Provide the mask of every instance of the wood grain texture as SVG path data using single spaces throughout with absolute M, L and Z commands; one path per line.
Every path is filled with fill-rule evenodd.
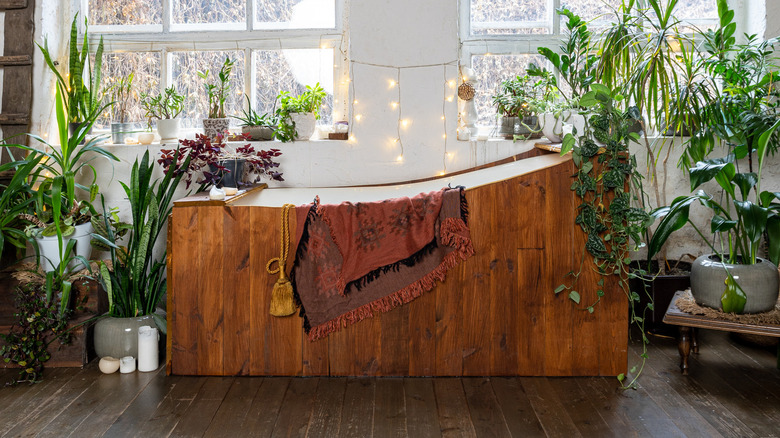
M 25 9 L 28 5 L 28 0 L 0 0 L 0 11 L 4 11 L 18 9 Z
M 177 256 L 171 260 L 172 330 L 171 362 L 173 374 L 357 376 L 458 376 L 513 375 L 536 376 L 615 375 L 626 371 L 628 327 L 625 295 L 611 278 L 604 287 L 606 294 L 592 314 L 580 309 L 563 293 L 556 296 L 552 291 L 565 280 L 564 273 L 578 269 L 584 236 L 574 223 L 576 201 L 569 187 L 573 164 L 566 162 L 543 170 L 465 191 L 470 210 L 470 224 L 476 255 L 449 272 L 446 281 L 414 302 L 350 326 L 315 343 L 308 342 L 298 316 L 279 318 L 268 315 L 270 295 L 276 277 L 265 273 L 266 262 L 279 254 L 280 208 L 176 203 L 171 247 Z M 598 276 L 590 274 L 593 262 L 586 260 L 579 287 L 584 303 L 596 298 Z M 216 277 L 206 277 L 201 269 L 220 266 Z
M 233 236 L 247 236 L 249 232 L 249 225 L 250 213 L 248 208 L 235 208 L 227 206 L 224 210 L 223 221 L 223 249 L 224 273 L 222 290 L 224 295 L 223 315 L 224 321 L 224 350 L 223 375 L 248 375 L 250 370 L 249 358 L 250 354 L 250 310 L 248 304 L 250 300 L 251 289 L 250 254 L 250 239 L 235 239 Z

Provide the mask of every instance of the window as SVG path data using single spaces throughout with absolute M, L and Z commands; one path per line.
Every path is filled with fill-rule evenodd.
M 479 116 L 478 125 L 491 126 L 495 124 L 496 116 L 492 98 L 502 81 L 524 73 L 529 63 L 533 63 L 550 68 L 536 50 L 539 46 L 556 50 L 560 43 L 562 23 L 559 15 L 555 13 L 555 9 L 565 7 L 589 21 L 589 28 L 597 35 L 598 31 L 610 23 L 614 8 L 621 4 L 621 0 L 462 0 L 460 14 L 460 27 L 462 47 L 462 62 L 474 69 L 477 79 L 475 100 Z M 715 0 L 679 0 L 676 10 L 676 16 L 687 24 L 703 28 L 714 25 L 717 21 L 717 8 Z
M 247 106 L 247 97 L 251 100 L 252 108 L 261 114 L 274 111 L 278 91 L 283 90 L 296 94 L 318 81 L 328 94 L 321 111 L 321 123 L 331 123 L 334 118 L 334 103 L 348 94 L 346 87 L 337 87 L 335 78 L 347 77 L 348 64 L 343 50 L 342 0 L 213 0 L 203 1 L 181 0 L 81 0 L 82 14 L 88 17 L 90 36 L 104 38 L 103 77 L 104 91 L 119 78 L 134 72 L 134 94 L 130 104 L 131 121 L 143 121 L 143 111 L 138 101 L 142 91 L 154 93 L 172 85 L 186 98 L 182 127 L 198 128 L 206 113 L 207 98 L 203 80 L 197 75 L 198 71 L 210 70 L 212 76 L 219 70 L 226 56 L 235 62 L 231 79 L 232 89 L 226 104 L 226 113 L 239 116 Z M 107 129 L 111 114 L 107 111 L 96 123 L 97 129 Z

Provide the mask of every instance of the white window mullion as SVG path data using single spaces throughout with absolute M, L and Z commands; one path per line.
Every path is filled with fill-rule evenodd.
M 171 2 L 174 0 L 161 0 L 162 4 L 162 25 L 163 29 L 162 33 L 166 34 L 170 33 L 171 29 L 172 19 L 172 7 Z
M 250 31 L 254 30 L 255 26 L 255 8 L 254 10 L 256 0 L 246 0 L 246 29 Z
M 164 89 L 170 87 L 172 83 L 171 58 L 166 47 L 161 50 L 160 68 L 161 68 L 160 76 L 161 84 L 161 88 L 160 92 L 164 91 Z
M 244 51 L 245 68 L 244 73 L 244 98 L 243 106 L 244 110 L 248 110 L 248 106 L 247 97 L 254 107 L 254 105 L 256 94 L 255 90 L 256 76 L 257 75 L 255 66 L 254 51 L 247 47 Z

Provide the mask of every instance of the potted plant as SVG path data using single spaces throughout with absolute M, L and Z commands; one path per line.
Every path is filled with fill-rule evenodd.
M 217 76 L 217 81 L 214 83 L 205 83 L 208 99 L 207 118 L 203 120 L 204 132 L 207 137 L 214 138 L 219 134 L 226 132 L 229 129 L 230 119 L 226 117 L 224 106 L 228 95 L 231 89 L 230 78 L 234 64 L 229 57 L 226 57 Z M 210 72 L 207 70 L 204 72 L 198 71 L 197 75 L 204 80 L 208 80 Z
M 27 238 L 23 229 L 30 223 L 30 219 L 35 219 L 33 215 L 34 211 L 35 191 L 30 183 L 31 176 L 39 171 L 39 166 L 45 155 L 30 151 L 25 158 L 0 165 L 0 173 L 10 171 L 14 173 L 6 185 L 0 185 L 0 248 L 5 248 L 7 244 L 16 248 L 17 255 L 12 262 L 19 258 L 19 253 L 25 250 Z M 12 149 L 6 147 L 6 152 L 13 158 Z
M 316 126 L 316 120 L 319 119 L 319 109 L 326 94 L 318 82 L 314 87 L 306 85 L 306 90 L 298 96 L 292 96 L 286 91 L 280 91 L 278 97 L 280 104 L 280 108 L 278 108 L 276 114 L 278 118 L 278 127 L 275 133 L 275 138 L 283 142 L 292 141 L 302 139 L 309 139 L 314 133 Z
M 71 136 L 76 135 L 76 131 L 87 126 L 91 129 L 92 123 L 104 109 L 103 100 L 103 94 L 99 90 L 101 79 L 103 40 L 101 36 L 94 58 L 94 68 L 89 59 L 90 48 L 88 34 L 88 23 L 85 17 L 83 42 L 79 53 L 77 20 L 78 14 L 76 14 L 71 24 L 67 73 L 64 78 L 59 71 L 49 52 L 47 41 L 45 38 L 44 45 L 37 44 L 43 54 L 44 60 L 57 79 L 57 87 L 64 99 L 64 103 Z
M 109 91 L 111 98 L 111 104 L 110 102 L 112 116 L 111 131 L 111 136 L 113 144 L 124 144 L 126 135 L 133 129 L 132 123 L 128 123 L 129 110 L 128 106 L 132 95 L 132 86 L 135 73 L 131 72 L 125 77 L 120 78 L 110 86 Z
M 552 81 L 556 88 L 564 98 L 562 102 L 549 102 L 542 118 L 541 125 L 545 136 L 553 143 L 561 142 L 563 137 L 563 124 L 567 123 L 573 126 L 577 134 L 581 135 L 584 131 L 584 119 L 577 110 L 582 109 L 578 99 L 587 92 L 595 79 L 594 70 L 599 57 L 595 55 L 590 32 L 585 21 L 568 9 L 563 8 L 555 10 L 558 14 L 566 17 L 566 28 L 564 32 L 564 40 L 559 48 L 561 55 L 546 47 L 539 47 L 538 52 L 550 62 L 570 91 L 565 93 Z M 532 66 L 528 71 L 528 75 L 542 78 L 553 76 L 545 69 Z
M 91 232 L 90 217 L 96 213 L 91 204 L 98 192 L 96 171 L 86 158 L 88 154 L 95 154 L 118 162 L 117 157 L 99 146 L 104 138 L 96 137 L 85 141 L 86 134 L 94 122 L 94 119 L 88 120 L 86 124 L 79 128 L 74 136 L 69 136 L 65 100 L 58 87 L 55 93 L 55 108 L 60 146 L 52 146 L 39 136 L 29 135 L 46 146 L 45 152 L 23 145 L 3 145 L 43 155 L 37 170 L 30 174 L 30 184 L 36 188 L 34 198 L 34 214 L 29 215 L 29 220 L 34 223 L 25 230 L 26 235 L 34 241 L 37 252 L 43 257 L 42 264 L 46 272 L 54 272 L 57 277 L 64 277 L 67 271 L 77 265 L 76 258 L 80 260 L 82 266 L 86 265 L 86 258 L 89 254 L 89 236 Z M 87 185 L 76 182 L 76 175 L 92 176 Z M 84 192 L 88 199 L 78 199 L 77 189 Z M 70 257 L 72 251 L 77 257 Z
M 248 109 L 243 111 L 243 116 L 235 116 L 238 120 L 242 122 L 242 132 L 249 140 L 262 141 L 272 140 L 274 135 L 274 131 L 277 125 L 277 118 L 274 112 L 269 113 L 265 113 L 261 115 L 252 109 L 251 101 L 247 95 L 247 101 Z
M 178 160 L 173 160 L 161 179 L 153 179 L 154 164 L 147 150 L 139 162 L 136 158 L 131 171 L 129 184 L 121 183 L 130 205 L 132 223 L 124 245 L 116 223 L 112 222 L 109 215 L 103 215 L 95 227 L 96 233 L 92 237 L 109 249 L 111 266 L 103 261 L 98 262 L 100 283 L 107 293 L 109 304 L 108 314 L 96 323 L 94 336 L 96 353 L 101 357 L 109 356 L 119 358 L 127 356 L 138 357 L 137 347 L 138 327 L 146 325 L 159 328 L 162 332 L 166 332 L 165 319 L 154 312 L 166 291 L 165 252 L 157 258 L 154 254 L 155 243 L 165 228 L 167 219 L 171 213 L 175 191 L 184 174 L 177 165 Z M 189 166 L 189 157 L 180 163 L 185 168 Z
M 518 139 L 537 138 L 541 137 L 541 129 L 537 115 L 540 109 L 544 108 L 544 103 L 553 100 L 555 93 L 555 79 L 550 71 L 539 72 L 540 79 L 534 81 L 532 77 L 527 74 L 502 82 L 497 94 L 493 96 L 493 103 L 496 107 L 497 112 L 501 117 L 501 122 L 499 134 L 509 139 Z M 532 64 L 529 69 L 536 68 Z
M 179 130 L 180 120 L 177 118 L 183 110 L 184 97 L 176 91 L 174 86 L 166 88 L 162 93 L 154 96 L 144 93 L 141 96 L 141 104 L 145 111 L 146 120 L 157 119 L 157 130 L 161 140 L 168 139 L 177 139 Z
M 196 134 L 196 139 L 192 140 L 183 139 L 179 141 L 180 145 L 176 150 L 162 150 L 159 162 L 167 173 L 172 166 L 185 174 L 184 179 L 188 188 L 193 181 L 201 185 L 198 191 L 202 191 L 212 185 L 220 185 L 230 187 L 238 187 L 242 182 L 241 176 L 245 173 L 243 167 L 247 166 L 246 172 L 254 175 L 249 183 L 253 183 L 266 176 L 273 180 L 283 181 L 282 173 L 277 171 L 279 163 L 273 159 L 281 155 L 279 149 L 261 150 L 255 150 L 250 144 L 230 149 L 223 141 L 222 135 L 218 135 L 214 140 L 204 135 Z

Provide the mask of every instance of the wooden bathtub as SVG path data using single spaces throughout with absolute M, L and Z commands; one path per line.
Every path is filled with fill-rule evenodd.
M 606 284 L 606 294 L 592 315 L 575 307 L 565 294 L 554 295 L 554 289 L 564 281 L 564 274 L 577 268 L 585 237 L 574 223 L 577 200 L 569 188 L 574 168 L 570 160 L 550 153 L 497 166 L 433 180 L 392 186 L 347 188 L 265 189 L 228 202 L 204 202 L 202 196 L 176 201 L 169 226 L 167 370 L 175 375 L 387 376 L 551 376 L 616 375 L 626 371 L 628 328 L 627 299 L 615 284 Z M 271 291 L 277 276 L 266 274 L 265 263 L 279 254 L 280 207 L 285 203 L 304 204 L 319 195 L 323 203 L 377 200 L 440 189 L 448 184 L 466 186 L 470 212 L 470 224 L 476 255 L 449 273 L 446 281 L 415 301 L 374 318 L 360 322 L 316 342 L 307 341 L 299 316 L 277 318 L 268 314 Z M 594 300 L 597 279 L 586 262 L 579 289 L 585 303 Z

